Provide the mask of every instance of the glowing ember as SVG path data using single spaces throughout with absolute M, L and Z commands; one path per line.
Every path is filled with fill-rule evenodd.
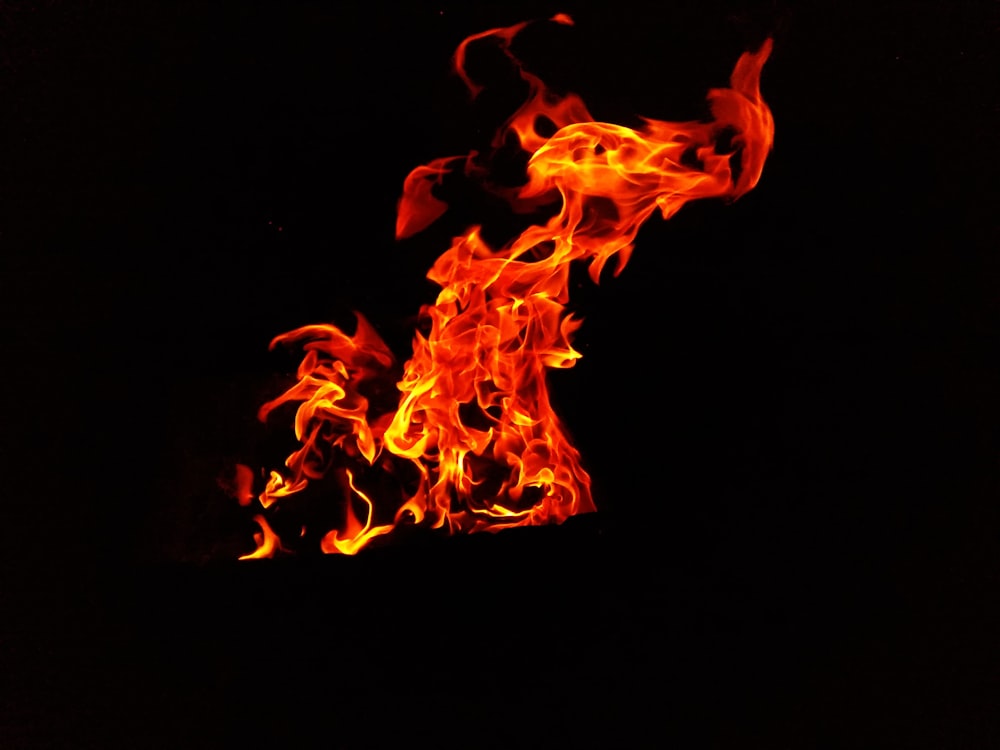
M 395 231 L 399 239 L 424 229 L 448 209 L 433 189 L 456 168 L 523 211 L 551 204 L 559 207 L 550 218 L 498 249 L 488 246 L 476 225 L 454 240 L 427 275 L 442 288 L 435 302 L 420 310 L 429 330 L 415 333 L 412 356 L 400 370 L 388 348 L 360 314 L 353 336 L 331 325 L 306 326 L 276 338 L 271 344 L 300 344 L 305 352 L 295 385 L 260 410 L 261 419 L 285 403 L 299 403 L 293 427 L 302 446 L 288 457 L 285 472 L 272 471 L 260 501 L 258 549 L 247 557 L 266 557 L 284 548 L 263 514 L 279 513 L 289 497 L 320 481 L 339 523 L 321 538 L 322 551 L 354 554 L 374 538 L 407 523 L 464 532 L 561 522 L 572 515 L 595 510 L 588 476 L 549 401 L 546 370 L 572 367 L 580 355 L 570 343 L 581 322 L 566 312 L 570 265 L 585 260 L 596 284 L 606 263 L 617 254 L 616 276 L 627 263 L 639 226 L 656 210 L 667 219 L 689 200 L 713 197 L 738 198 L 756 185 L 773 140 L 773 120 L 759 92 L 760 71 L 771 50 L 770 42 L 738 59 L 728 87 L 708 91 L 712 121 L 677 123 L 649 120 L 638 130 L 594 120 L 577 95 L 557 96 L 515 59 L 509 45 L 525 23 L 475 34 L 458 45 L 454 68 L 474 96 L 481 89 L 466 73 L 465 56 L 470 44 L 498 44 L 530 88 L 527 100 L 494 136 L 494 149 L 515 140 L 530 157 L 523 186 L 499 188 L 487 182 L 485 159 L 476 154 L 439 159 L 417 168 L 405 179 Z M 240 500 L 248 503 L 247 470 L 240 470 Z M 544 119 L 555 126 L 540 134 L 535 124 Z M 572 24 L 562 13 L 550 21 Z

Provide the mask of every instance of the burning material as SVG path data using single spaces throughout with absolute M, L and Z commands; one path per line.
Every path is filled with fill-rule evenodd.
M 580 355 L 571 345 L 580 321 L 567 312 L 570 264 L 586 261 L 594 283 L 613 257 L 616 276 L 627 264 L 639 226 L 656 210 L 667 219 L 691 199 L 740 197 L 756 185 L 772 143 L 774 121 L 759 92 L 760 71 L 770 52 L 770 42 L 738 59 L 728 87 L 708 91 L 712 121 L 675 123 L 647 119 L 639 130 L 594 120 L 579 96 L 554 94 L 512 55 L 511 42 L 526 23 L 476 34 L 459 44 L 453 67 L 474 96 L 481 89 L 465 70 L 466 51 L 473 44 L 497 44 L 528 86 L 528 98 L 497 132 L 492 145 L 497 150 L 514 141 L 529 157 L 525 184 L 504 188 L 491 183 L 483 154 L 437 159 L 413 170 L 404 182 L 396 226 L 397 239 L 420 232 L 448 210 L 434 188 L 458 169 L 522 213 L 553 204 L 554 213 L 500 248 L 490 247 L 476 225 L 455 239 L 426 275 L 441 288 L 436 300 L 420 309 L 426 328 L 415 333 L 412 356 L 402 367 L 361 314 L 352 335 L 332 325 L 309 325 L 277 337 L 271 346 L 296 345 L 304 350 L 295 385 L 260 409 L 261 420 L 285 404 L 298 403 L 293 428 L 301 446 L 286 459 L 286 472 L 272 471 L 260 498 L 258 549 L 245 557 L 264 557 L 287 547 L 273 529 L 290 499 L 311 485 L 322 487 L 334 526 L 319 541 L 323 552 L 354 554 L 374 538 L 408 524 L 465 532 L 558 522 L 595 509 L 588 476 L 551 405 L 546 380 L 547 369 L 572 367 Z M 249 505 L 251 473 L 241 468 L 236 483 L 241 503 Z M 550 21 L 572 24 L 562 13 Z

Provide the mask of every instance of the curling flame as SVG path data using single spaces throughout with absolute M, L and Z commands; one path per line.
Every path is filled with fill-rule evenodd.
M 545 223 L 532 226 L 500 249 L 490 247 L 474 225 L 435 261 L 427 276 L 442 288 L 435 302 L 421 308 L 430 330 L 415 333 L 412 356 L 399 373 L 391 353 L 360 314 L 353 336 L 331 325 L 309 325 L 278 337 L 271 344 L 301 344 L 305 352 L 295 386 L 260 410 L 261 419 L 285 403 L 299 402 L 293 428 L 302 446 L 286 460 L 287 474 L 274 472 L 259 499 L 265 509 L 304 489 L 313 480 L 333 477 L 343 488 L 344 524 L 324 535 L 322 551 L 352 554 L 400 524 L 419 524 L 456 531 L 494 530 L 518 525 L 560 522 L 573 514 L 594 511 L 589 478 L 550 403 L 546 380 L 547 369 L 572 367 L 580 355 L 570 343 L 581 322 L 567 313 L 570 264 L 585 261 L 596 284 L 607 262 L 616 256 L 615 276 L 626 266 L 639 227 L 655 210 L 668 219 L 688 201 L 701 198 L 738 198 L 756 185 L 773 140 L 773 119 L 759 92 L 760 73 L 772 43 L 739 58 L 728 86 L 708 92 L 712 121 L 675 123 L 648 119 L 640 130 L 595 120 L 577 95 L 556 95 L 514 58 L 509 45 L 526 23 L 479 33 L 460 43 L 454 58 L 455 70 L 474 97 L 481 89 L 465 71 L 468 46 L 488 40 L 500 46 L 529 87 L 527 100 L 496 133 L 493 148 L 515 140 L 529 156 L 526 183 L 514 188 L 493 186 L 478 154 L 438 159 L 416 169 L 405 179 L 395 232 L 400 239 L 424 229 L 448 209 L 433 191 L 461 163 L 466 175 L 507 200 L 518 212 L 553 204 L 560 207 Z M 268 526 L 259 516 L 263 537 L 256 558 L 277 549 Z M 384 488 L 388 477 L 396 490 L 375 502 L 359 485 Z M 393 378 L 396 386 L 391 403 L 380 402 Z M 542 135 L 535 126 L 541 117 L 555 126 Z M 561 13 L 549 20 L 569 25 L 573 20 Z M 364 505 L 363 519 L 354 511 Z
M 263 515 L 259 514 L 252 519 L 260 526 L 260 531 L 255 536 L 255 540 L 257 544 L 257 548 L 254 552 L 239 557 L 240 560 L 267 558 L 272 556 L 278 550 L 282 549 L 279 537 L 272 529 Z
M 371 499 L 355 486 L 351 471 L 346 471 L 347 477 L 350 488 L 362 500 L 366 507 L 366 517 L 364 523 L 358 520 L 349 502 L 347 506 L 347 515 L 343 533 L 336 529 L 329 532 L 324 538 L 321 544 L 322 551 L 328 553 L 354 554 L 364 546 L 372 537 L 387 533 L 395 527 L 392 523 L 372 528 L 371 524 L 373 509 L 373 503 Z

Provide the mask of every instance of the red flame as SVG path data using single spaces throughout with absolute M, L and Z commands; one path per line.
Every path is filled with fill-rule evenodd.
M 353 336 L 332 325 L 309 325 L 278 337 L 271 344 L 300 344 L 306 353 L 297 371 L 298 383 L 260 410 L 262 420 L 283 403 L 299 403 L 293 427 L 302 446 L 288 457 L 284 474 L 274 470 L 259 500 L 266 510 L 324 477 L 340 484 L 343 523 L 323 536 L 322 551 L 352 554 L 403 523 L 466 532 L 563 521 L 571 515 L 595 510 L 589 478 L 550 403 L 545 374 L 549 368 L 571 368 L 580 356 L 571 343 L 581 322 L 566 312 L 570 264 L 585 261 L 596 284 L 606 263 L 616 255 L 616 276 L 628 261 L 639 226 L 656 210 L 667 219 L 689 200 L 714 197 L 737 198 L 756 185 L 773 140 L 773 119 L 759 92 L 760 71 L 771 50 L 770 39 L 756 52 L 740 56 L 727 87 L 708 92 L 712 121 L 675 123 L 649 119 L 639 130 L 594 120 L 579 96 L 554 94 L 511 54 L 510 43 L 526 23 L 476 34 L 461 42 L 454 58 L 455 71 L 475 96 L 481 89 L 465 71 L 468 46 L 490 40 L 511 60 L 530 89 L 526 101 L 495 134 L 494 149 L 513 137 L 529 156 L 526 184 L 512 188 L 491 187 L 478 154 L 437 159 L 416 169 L 405 179 L 395 232 L 400 239 L 424 229 L 448 209 L 433 191 L 456 166 L 520 210 L 556 203 L 560 210 L 502 247 L 491 248 L 474 225 L 435 261 L 427 276 L 442 288 L 435 301 L 421 309 L 430 331 L 415 333 L 412 356 L 398 373 L 393 355 L 360 314 Z M 261 514 L 258 550 L 247 557 L 269 556 L 281 545 Z M 555 125 L 554 135 L 541 135 L 534 126 L 541 116 Z M 397 377 L 395 396 L 386 405 L 384 384 Z M 561 13 L 549 20 L 570 26 L 572 19 Z M 389 479 L 394 492 L 375 494 Z M 719 148 L 724 134 L 730 136 L 728 151 Z

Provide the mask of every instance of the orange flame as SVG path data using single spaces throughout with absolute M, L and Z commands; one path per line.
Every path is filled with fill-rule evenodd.
M 279 538 L 262 514 L 257 514 L 253 520 L 260 526 L 260 532 L 255 534 L 255 540 L 257 544 L 257 548 L 254 552 L 238 557 L 241 560 L 267 558 L 272 557 L 276 550 L 283 549 Z
M 554 94 L 512 55 L 510 43 L 526 23 L 476 34 L 461 42 L 454 57 L 455 70 L 474 97 L 480 90 L 464 68 L 468 46 L 487 39 L 500 46 L 529 87 L 527 100 L 498 131 L 492 145 L 497 149 L 513 135 L 529 156 L 526 184 L 513 188 L 492 186 L 477 154 L 439 159 L 413 170 L 404 182 L 395 231 L 399 239 L 424 229 L 448 209 L 433 191 L 457 165 L 519 211 L 557 202 L 560 210 L 499 249 L 490 247 L 473 225 L 436 260 L 427 276 L 442 288 L 435 302 L 421 308 L 430 331 L 414 335 L 413 354 L 399 376 L 393 355 L 360 314 L 353 336 L 332 325 L 309 325 L 278 337 L 271 344 L 302 344 L 305 351 L 295 386 L 260 409 L 262 419 L 284 403 L 299 402 L 293 429 L 302 446 L 286 459 L 287 474 L 274 471 L 259 499 L 265 509 L 306 488 L 310 481 L 333 477 L 344 491 L 344 524 L 323 536 L 322 551 L 354 554 L 375 537 L 406 523 L 466 532 L 563 521 L 573 514 L 595 511 L 589 478 L 550 403 L 546 380 L 547 369 L 572 367 L 580 355 L 570 344 L 581 322 L 567 313 L 570 264 L 585 260 L 596 284 L 608 260 L 617 255 L 615 276 L 626 266 L 640 225 L 656 210 L 667 219 L 688 201 L 701 198 L 738 198 L 756 185 L 773 140 L 773 119 L 759 92 L 760 73 L 772 43 L 739 57 L 728 86 L 708 92 L 712 121 L 676 123 L 647 119 L 639 130 L 594 120 L 579 96 Z M 255 558 L 273 553 L 279 544 L 261 515 L 257 517 L 263 532 Z M 375 501 L 359 484 L 373 487 L 391 477 L 399 490 Z M 373 399 L 396 377 L 396 397 L 388 406 Z M 554 134 L 545 137 L 535 127 L 541 117 L 555 125 Z M 549 20 L 571 26 L 571 18 L 561 13 Z M 364 505 L 363 520 L 354 511 Z

